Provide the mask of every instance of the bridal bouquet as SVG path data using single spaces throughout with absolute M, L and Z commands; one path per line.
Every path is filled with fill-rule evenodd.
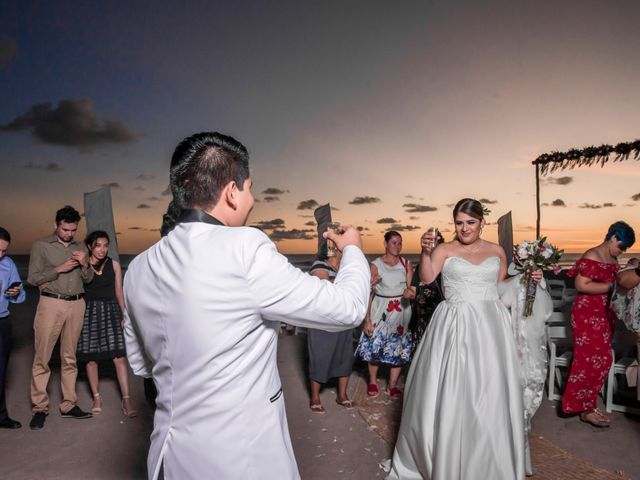
M 524 316 L 527 317 L 531 315 L 536 293 L 537 282 L 534 281 L 531 275 L 535 270 L 553 270 L 556 274 L 562 269 L 557 265 L 564 251 L 551 244 L 546 241 L 546 236 L 534 241 L 525 241 L 514 247 L 513 263 L 518 271 L 523 273 L 522 282 L 526 287 L 526 297 L 524 311 Z

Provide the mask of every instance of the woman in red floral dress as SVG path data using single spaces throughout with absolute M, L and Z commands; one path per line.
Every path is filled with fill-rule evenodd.
M 569 377 L 562 401 L 562 408 L 565 413 L 578 413 L 581 420 L 597 427 L 608 427 L 612 419 L 597 408 L 597 397 L 608 374 L 612 362 L 611 349 L 611 340 L 616 317 L 609 302 L 619 268 L 617 257 L 636 242 L 633 229 L 624 222 L 616 222 L 610 226 L 604 242 L 587 251 L 568 274 L 575 277 L 575 284 L 579 294 L 573 302 L 571 318 L 574 340 L 574 354 Z

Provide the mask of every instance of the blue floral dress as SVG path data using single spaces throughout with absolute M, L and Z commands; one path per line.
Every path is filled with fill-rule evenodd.
M 402 257 L 395 266 L 390 266 L 384 263 L 381 258 L 377 258 L 372 262 L 377 268 L 381 280 L 375 288 L 375 294 L 371 307 L 371 319 L 374 330 L 371 338 L 362 333 L 355 355 L 367 362 L 387 364 L 393 366 L 400 366 L 410 362 L 413 351 L 412 341 L 408 326 L 411 319 L 411 310 L 410 301 L 402 298 L 403 291 L 407 288 L 406 280 L 408 261 Z

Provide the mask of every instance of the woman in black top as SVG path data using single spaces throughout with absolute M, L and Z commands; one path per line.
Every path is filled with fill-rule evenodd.
M 132 407 L 129 394 L 128 375 L 124 337 L 122 329 L 123 325 L 124 298 L 122 288 L 122 271 L 119 263 L 108 257 L 109 237 L 105 231 L 94 231 L 87 236 L 85 242 L 90 254 L 89 263 L 94 272 L 94 278 L 90 283 L 85 285 L 85 295 L 86 307 L 83 327 L 77 348 L 77 358 L 86 362 L 86 371 L 93 397 L 92 413 L 99 414 L 102 410 L 102 400 L 99 392 L 98 361 L 112 359 L 116 369 L 116 373 L 122 396 L 121 406 L 124 416 L 133 417 L 138 414 Z

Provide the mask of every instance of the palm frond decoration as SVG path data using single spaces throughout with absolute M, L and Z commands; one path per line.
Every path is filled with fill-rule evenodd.
M 531 164 L 539 166 L 540 175 L 546 175 L 558 171 L 586 166 L 586 167 L 597 166 L 603 167 L 608 161 L 617 162 L 628 160 L 631 156 L 637 161 L 640 157 L 640 140 L 634 140 L 636 141 L 619 143 L 614 146 L 605 144 L 598 146 L 591 146 L 581 149 L 571 149 L 565 152 L 559 152 L 555 151 L 541 155 Z

